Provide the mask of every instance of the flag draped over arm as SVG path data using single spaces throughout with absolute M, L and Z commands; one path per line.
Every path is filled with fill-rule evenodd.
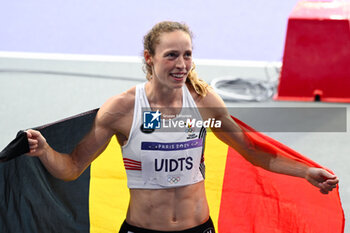
M 321 194 L 319 190 L 304 179 L 290 176 L 273 173 L 252 165 L 247 161 L 233 149 L 229 148 L 226 164 L 219 217 L 219 232 L 246 232 L 263 233 L 267 232 L 272 233 L 332 233 L 330 232 L 339 233 L 344 232 L 344 226 L 345 222 L 344 215 L 340 200 L 338 187 L 327 195 Z M 271 138 L 263 134 L 256 131 L 236 118 L 232 117 L 245 132 L 251 140 L 264 146 L 268 151 L 275 151 L 281 155 L 314 167 L 322 167 L 313 161 Z
M 117 232 L 121 223 L 125 218 L 129 198 L 126 183 L 126 175 L 123 169 L 121 153 L 115 138 L 111 142 L 107 148 L 77 180 L 69 182 L 65 182 L 52 177 L 43 166 L 39 159 L 20 155 L 29 151 L 25 133 L 20 132 L 15 140 L 0 153 L 0 221 L 0 232 L 19 233 L 39 233 L 44 232 L 56 233 Z M 321 194 L 318 190 L 303 179 L 269 172 L 252 165 L 236 152 L 218 140 L 210 133 L 207 138 L 206 143 L 207 147 L 205 157 L 207 165 L 206 188 L 212 217 L 220 233 L 238 232 L 243 233 L 280 233 L 302 233 L 306 232 L 329 233 L 342 233 L 344 228 L 344 215 L 340 201 L 338 189 L 334 190 L 327 195 Z M 37 127 L 55 150 L 66 153 L 71 152 L 75 146 L 90 129 L 96 114 L 97 109 L 46 125 Z M 319 165 L 282 144 L 262 134 L 255 131 L 239 120 L 235 119 L 238 124 L 249 136 L 254 142 L 263 144 L 282 155 L 299 161 L 311 166 L 321 167 Z

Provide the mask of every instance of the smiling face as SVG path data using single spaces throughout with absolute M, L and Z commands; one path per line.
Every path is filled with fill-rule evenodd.
M 164 32 L 160 35 L 159 40 L 155 48 L 155 53 L 152 57 L 146 49 L 144 54 L 146 62 L 151 65 L 153 77 L 152 78 L 154 81 L 170 88 L 177 88 L 182 87 L 185 82 L 192 65 L 192 45 L 191 38 L 189 34 L 181 30 L 177 30 L 172 32 Z

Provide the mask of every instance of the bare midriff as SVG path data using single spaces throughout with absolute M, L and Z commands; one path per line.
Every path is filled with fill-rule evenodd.
M 197 226 L 205 222 L 209 219 L 209 210 L 205 193 L 204 180 L 198 183 L 182 187 L 165 189 L 130 189 L 130 202 L 126 220 L 130 224 L 138 227 L 155 230 L 164 231 L 179 231 Z

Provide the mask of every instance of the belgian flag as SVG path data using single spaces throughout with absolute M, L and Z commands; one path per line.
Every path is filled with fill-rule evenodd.
M 69 182 L 62 181 L 51 176 L 42 165 L 39 159 L 21 155 L 29 151 L 25 132 L 20 131 L 16 138 L 0 153 L 0 213 L 0 233 L 107 233 L 117 232 L 126 215 L 129 199 L 125 173 L 120 149 L 114 137 L 107 148 L 77 180 Z M 344 231 L 344 215 L 340 200 L 338 188 L 327 195 L 321 194 L 318 190 L 303 179 L 272 173 L 252 165 L 233 149 L 220 142 L 211 132 L 207 134 L 205 155 L 206 165 L 206 191 L 213 220 L 219 233 L 311 233 L 340 233 Z M 54 149 L 68 154 L 90 129 L 98 110 L 96 109 L 50 124 L 37 127 Z M 280 143 L 254 130 L 236 118 L 238 124 L 254 142 L 266 145 L 268 149 L 311 166 L 322 167 Z

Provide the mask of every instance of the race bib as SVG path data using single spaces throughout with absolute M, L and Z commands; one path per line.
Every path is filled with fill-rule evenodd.
M 202 139 L 189 140 L 191 141 L 170 143 L 146 142 L 142 142 L 141 149 L 142 176 L 145 183 L 157 184 L 166 187 L 174 187 L 187 185 L 196 183 L 204 179 L 202 175 L 201 175 L 199 167 L 201 160 L 201 156 L 203 143 Z

